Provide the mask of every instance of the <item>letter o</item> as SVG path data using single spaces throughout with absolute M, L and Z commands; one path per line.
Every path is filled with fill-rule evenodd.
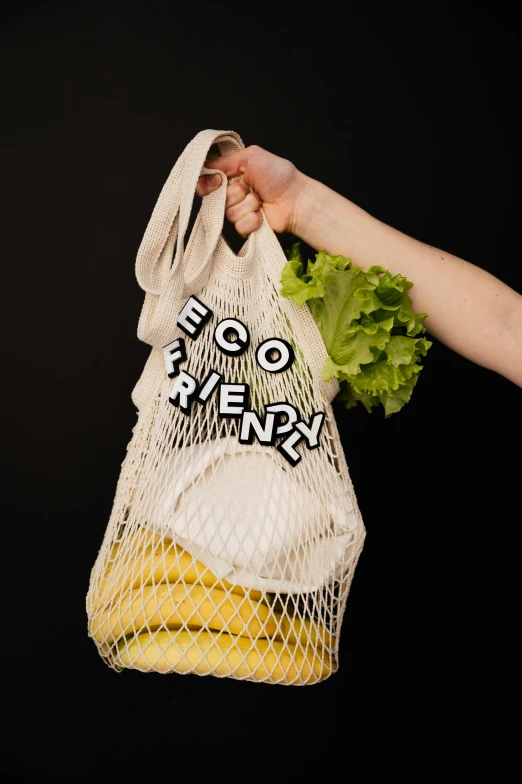
M 256 360 L 259 366 L 266 371 L 273 373 L 278 373 L 287 370 L 293 363 L 295 356 L 292 346 L 285 340 L 278 338 L 271 338 L 261 342 L 256 351 Z M 278 352 L 279 357 L 274 360 L 267 356 L 273 351 Z

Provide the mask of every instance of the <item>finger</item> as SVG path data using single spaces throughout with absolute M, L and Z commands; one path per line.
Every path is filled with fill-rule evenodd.
M 216 174 L 212 175 L 204 175 L 199 178 L 196 185 L 196 191 L 198 195 L 202 197 L 210 193 L 218 188 L 223 180 L 219 175 Z
M 241 166 L 245 165 L 247 156 L 245 149 L 227 156 L 219 157 L 205 161 L 205 166 L 208 168 L 219 169 L 225 173 L 229 178 L 237 175 L 241 173 Z
M 228 208 L 225 213 L 227 218 L 232 222 L 235 223 L 248 213 L 257 211 L 262 203 L 261 199 L 258 194 L 254 192 L 250 192 L 238 203 Z
M 251 233 L 260 227 L 263 218 L 260 208 L 256 212 L 249 212 L 239 220 L 235 224 L 236 231 L 244 238 L 245 238 Z
M 233 182 L 227 189 L 226 208 L 233 206 L 241 202 L 250 191 L 248 184 L 242 179 Z

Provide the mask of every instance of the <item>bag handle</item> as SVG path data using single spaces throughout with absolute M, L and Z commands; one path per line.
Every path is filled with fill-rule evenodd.
M 228 155 L 243 149 L 244 145 L 239 135 L 234 132 L 217 132 L 210 129 L 199 133 L 186 148 L 183 154 L 184 160 L 184 167 L 181 192 L 180 225 L 176 258 L 173 263 L 173 267 L 177 265 L 183 257 L 184 251 L 184 240 L 191 214 L 198 179 L 202 174 L 217 173 L 224 181 L 222 185 L 227 182 L 226 176 L 219 170 L 205 167 L 204 163 L 213 144 L 217 145 L 221 155 Z M 214 199 L 205 197 L 202 204 L 207 208 L 201 211 L 205 228 L 211 235 L 211 252 L 213 252 L 222 230 L 226 197 L 226 189 L 221 186 L 208 196 L 215 195 Z
M 138 325 L 138 338 L 159 349 L 172 340 L 176 327 L 177 313 L 185 288 L 190 287 L 193 293 L 200 289 L 208 278 L 212 256 L 222 231 L 225 210 L 227 178 L 221 171 L 203 167 L 210 147 L 216 143 L 220 155 L 228 155 L 243 149 L 244 145 L 238 134 L 232 131 L 218 131 L 210 129 L 199 132 L 185 149 L 174 166 L 159 196 L 138 251 L 135 270 L 138 283 L 145 292 L 145 298 Z M 207 173 L 216 173 L 223 179 L 222 185 L 204 198 L 193 232 L 203 230 L 205 237 L 205 252 L 201 263 L 188 280 L 185 279 L 185 245 L 184 240 L 190 218 L 198 177 Z M 171 259 L 177 242 L 175 257 Z M 193 288 L 196 282 L 200 288 Z

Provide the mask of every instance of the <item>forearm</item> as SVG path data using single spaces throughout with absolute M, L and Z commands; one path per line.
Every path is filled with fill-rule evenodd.
M 456 352 L 481 365 L 498 372 L 522 387 L 522 297 L 508 286 L 486 271 L 457 257 L 420 242 L 383 223 L 318 181 L 306 177 L 296 206 L 293 233 L 317 250 L 324 249 L 330 254 L 343 254 L 364 268 L 377 263 L 394 274 L 401 273 L 416 285 L 409 291 L 415 311 L 430 314 L 424 323 L 429 333 Z

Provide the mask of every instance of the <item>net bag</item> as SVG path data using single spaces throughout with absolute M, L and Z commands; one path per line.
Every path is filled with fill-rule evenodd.
M 87 598 L 88 632 L 106 663 L 115 670 L 128 668 L 165 673 L 191 673 L 283 684 L 314 684 L 329 676 L 338 666 L 339 632 L 348 593 L 365 534 L 330 403 L 338 390 L 337 381 L 325 383 L 320 376 L 327 352 L 310 312 L 279 296 L 281 270 L 287 259 L 265 217 L 236 256 L 222 235 L 227 179 L 222 172 L 204 167 L 210 148 L 225 156 L 244 148 L 238 134 L 205 129 L 189 143 L 175 165 L 159 197 L 138 252 L 135 275 L 146 295 L 138 326 L 138 337 L 153 347 L 132 395 L 138 416 L 122 465 L 108 527 L 92 571 Z M 224 182 L 203 200 L 189 238 L 185 245 L 197 180 L 202 173 L 217 173 Z

